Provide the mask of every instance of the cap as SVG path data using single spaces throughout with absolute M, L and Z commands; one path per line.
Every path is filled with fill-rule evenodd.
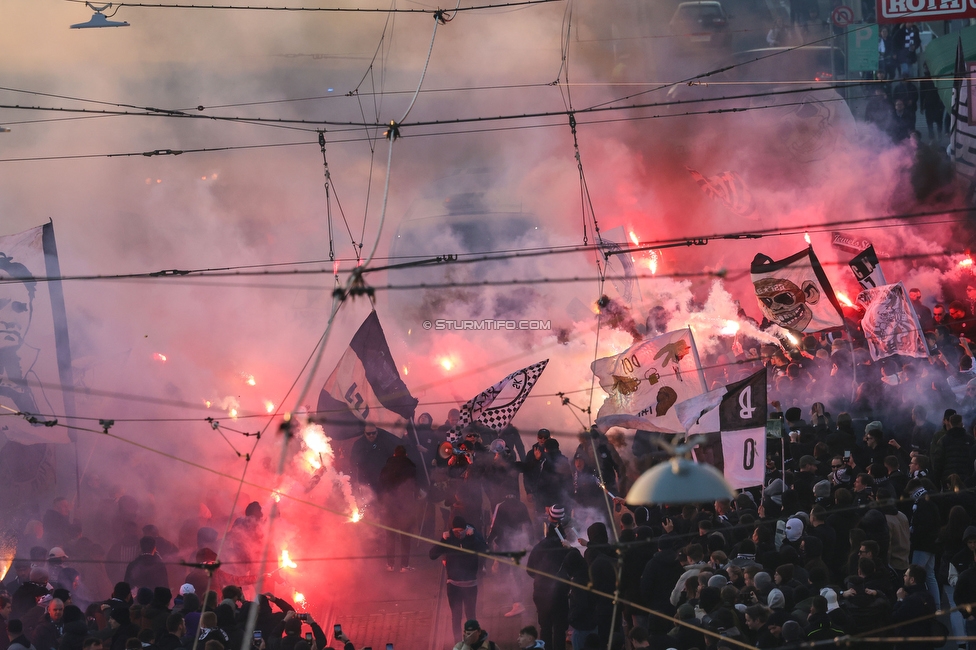
M 799 460 L 799 466 L 802 470 L 802 467 L 819 465 L 820 463 L 816 458 L 811 455 L 803 455 Z
M 184 583 L 179 590 L 180 595 L 185 595 L 189 593 L 195 593 L 195 588 L 192 584 L 188 583 Z
M 480 630 L 481 628 L 479 622 L 475 619 L 470 619 L 464 623 L 464 631 L 468 632 L 473 631 Z
M 969 526 L 964 530 L 963 541 L 967 542 L 971 539 L 976 538 L 976 526 Z
M 546 428 L 542 428 L 538 430 L 537 438 L 545 438 L 547 439 L 551 437 L 551 432 L 547 429 Z
M 839 608 L 838 597 L 836 592 L 830 588 L 826 587 L 820 590 L 820 595 L 826 599 L 827 603 L 827 609 L 828 613 Z
M 565 510 L 563 506 L 556 504 L 546 508 L 547 515 L 550 519 L 556 521 L 561 521 L 565 516 Z
M 869 423 L 865 426 L 865 431 L 874 430 L 882 430 L 882 423 L 876 420 Z
M 69 559 L 65 552 L 61 547 L 53 547 L 48 554 L 48 559 L 53 559 L 57 558 L 62 559 Z
M 467 525 L 465 518 L 461 516 L 455 516 L 452 521 L 452 528 L 465 528 Z

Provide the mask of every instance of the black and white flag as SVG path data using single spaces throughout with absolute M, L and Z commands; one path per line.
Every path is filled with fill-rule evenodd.
M 887 284 L 880 266 L 878 257 L 872 244 L 849 261 L 849 265 L 856 279 L 863 289 L 870 289 Z
M 447 434 L 447 440 L 453 443 L 459 438 L 464 427 L 474 421 L 498 432 L 505 428 L 514 417 L 548 364 L 548 358 L 512 373 L 500 381 L 484 390 L 461 407 L 458 423 Z
M 764 368 L 744 380 L 728 385 L 726 394 L 719 406 L 719 420 L 724 460 L 724 475 L 729 484 L 736 489 L 762 485 L 765 472 L 765 437 L 767 414 L 767 396 L 766 369 Z

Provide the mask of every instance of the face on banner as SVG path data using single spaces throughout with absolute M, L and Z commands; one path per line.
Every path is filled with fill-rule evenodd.
M 876 360 L 894 355 L 902 355 L 923 358 L 928 356 L 927 348 L 913 308 L 901 283 L 862 291 L 856 300 L 865 307 L 865 313 L 860 324 L 868 345 L 872 358 Z
M 608 395 L 600 409 L 598 417 L 616 414 L 635 415 L 648 420 L 661 430 L 679 432 L 685 431 L 676 413 L 675 404 L 704 392 L 693 350 L 691 330 L 685 329 L 673 332 L 636 344 L 621 354 L 597 360 L 590 366 Z
M 760 254 L 753 262 L 751 274 L 760 308 L 767 319 L 783 328 L 799 332 L 815 332 L 831 328 L 843 326 L 843 321 L 831 299 L 829 284 L 825 286 L 826 279 L 817 273 L 819 266 L 812 254 L 812 248 L 776 262 Z
M 52 309 L 47 284 L 35 282 L 29 278 L 46 276 L 42 238 L 42 226 L 19 234 L 0 238 L 0 347 L 0 403 L 5 407 L 2 413 L 9 413 L 9 409 L 38 416 L 40 420 L 54 419 L 65 410 L 59 392 L 45 387 L 59 385 Z M 25 444 L 69 441 L 64 429 L 30 424 L 18 417 L 0 417 L 0 430 L 8 439 Z

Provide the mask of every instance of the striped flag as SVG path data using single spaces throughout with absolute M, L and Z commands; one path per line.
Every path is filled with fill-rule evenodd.
M 458 422 L 447 434 L 447 440 L 453 443 L 459 438 L 462 430 L 470 423 L 477 422 L 497 432 L 505 428 L 514 417 L 550 361 L 546 359 L 516 371 L 486 389 L 471 399 L 460 408 L 460 416 Z
M 315 421 L 320 423 L 328 437 L 341 440 L 353 438 L 362 433 L 366 421 L 385 430 L 399 428 L 405 423 L 401 421 L 413 418 L 418 400 L 412 396 L 401 378 L 375 311 L 372 311 L 360 327 L 319 394 Z

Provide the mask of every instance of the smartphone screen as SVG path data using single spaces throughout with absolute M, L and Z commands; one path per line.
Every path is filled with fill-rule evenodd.
M 255 630 L 253 633 L 253 640 L 258 641 L 262 639 L 262 632 L 259 630 Z
M 386 646 L 386 650 L 394 650 L 394 645 L 391 643 L 387 643 Z
M 309 632 L 305 634 L 305 640 L 310 643 L 313 641 L 313 636 L 311 632 Z
M 334 627 L 334 637 L 337 637 L 342 634 L 341 624 L 335 624 Z

